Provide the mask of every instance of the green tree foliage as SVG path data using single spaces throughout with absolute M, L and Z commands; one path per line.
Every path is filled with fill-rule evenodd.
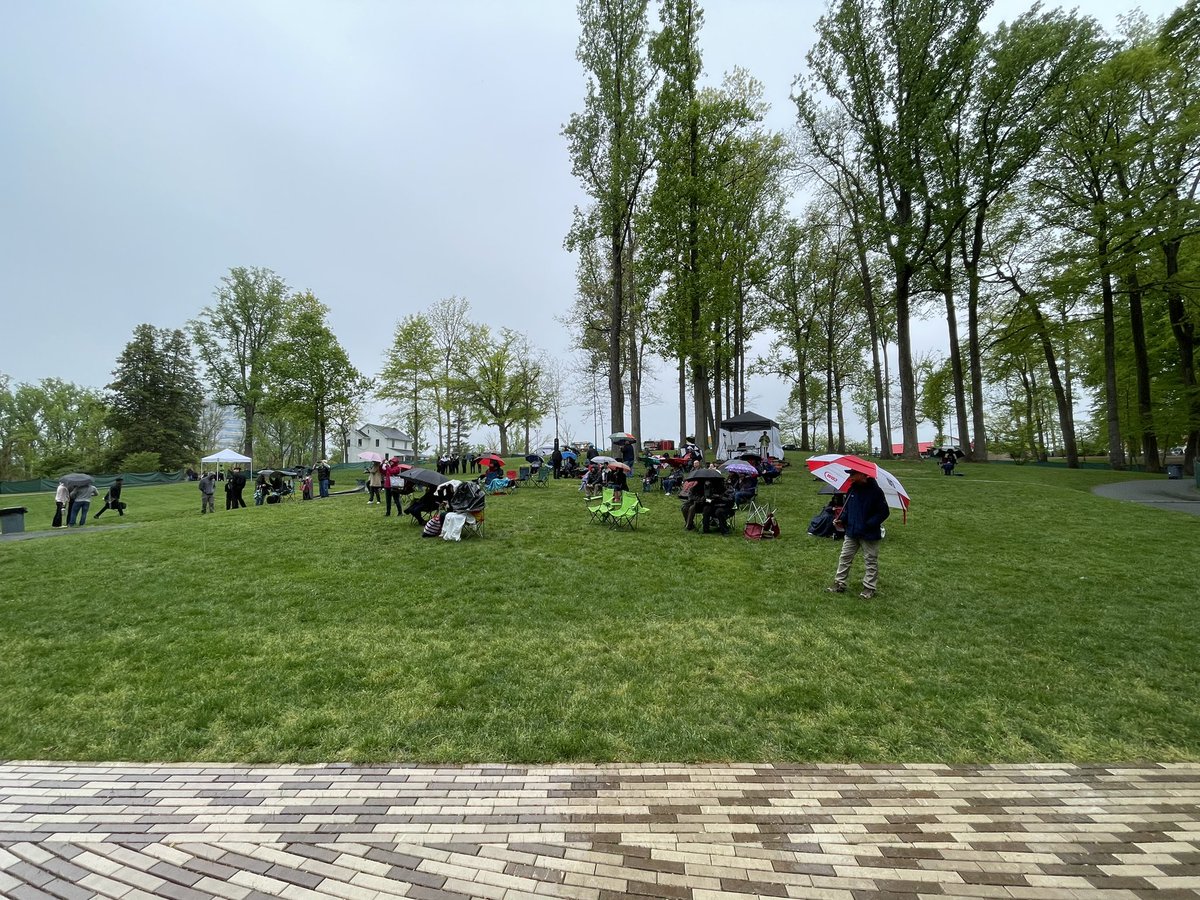
M 407 316 L 397 323 L 392 343 L 387 352 L 384 367 L 376 382 L 375 393 L 378 398 L 392 404 L 396 411 L 396 424 L 414 437 L 414 452 L 419 454 L 430 445 L 424 439 L 431 421 L 440 421 L 437 410 L 437 393 L 434 385 L 438 359 L 432 327 L 424 315 L 416 314 Z
M 635 210 L 653 161 L 652 140 L 648 111 L 656 76 L 644 53 L 647 36 L 646 0 L 578 0 L 581 35 L 576 55 L 587 75 L 584 111 L 572 115 L 565 129 L 573 171 L 595 203 L 588 215 L 576 211 L 576 223 L 566 243 L 572 248 L 595 239 L 604 241 L 609 287 L 606 304 L 609 324 L 607 347 L 611 426 L 615 429 L 624 430 L 624 391 L 621 377 L 627 319 L 632 268 L 629 264 Z
M 285 281 L 269 269 L 236 267 L 223 277 L 215 294 L 217 303 L 203 309 L 197 318 L 189 322 L 189 327 L 218 404 L 240 407 L 245 425 L 244 454 L 253 457 L 254 421 L 257 410 L 267 393 L 267 359 L 274 347 L 287 335 L 293 306 Z
M 295 419 L 306 419 L 310 427 L 313 461 L 325 458 L 332 411 L 337 410 L 341 421 L 347 419 L 347 411 L 358 407 L 366 391 L 366 383 L 325 321 L 329 310 L 310 291 L 295 295 L 290 301 L 292 309 L 287 338 L 276 343 L 266 357 L 269 391 L 263 405 L 266 411 Z M 344 447 L 344 436 L 338 445 Z
M 470 339 L 465 342 L 465 357 L 454 389 L 479 422 L 498 428 L 501 456 L 510 454 L 510 431 L 515 425 L 540 420 L 549 410 L 548 400 L 540 389 L 541 371 L 527 337 L 506 327 L 496 336 L 485 325 L 473 327 Z
M 200 446 L 198 428 L 204 401 L 189 342 L 181 330 L 158 329 L 146 323 L 137 326 L 119 358 L 107 388 L 107 423 L 114 433 L 114 455 L 117 460 L 136 453 L 157 453 L 161 467 L 167 470 L 179 469 L 196 459 Z
M 0 380 L 0 450 L 5 468 L 3 477 L 10 479 L 50 477 L 72 470 L 102 472 L 110 459 L 111 435 L 105 422 L 107 410 L 101 395 L 96 391 L 54 378 L 43 379 L 35 384 L 21 383 L 12 388 L 8 379 Z

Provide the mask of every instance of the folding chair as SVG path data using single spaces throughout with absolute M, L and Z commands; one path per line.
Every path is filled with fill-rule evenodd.
M 639 515 L 648 512 L 648 508 L 641 505 L 639 495 L 631 491 L 625 491 L 622 496 L 622 501 L 609 512 L 608 516 L 611 528 L 617 529 L 624 525 L 635 531 L 637 527 Z
M 463 524 L 461 536 L 464 539 L 471 535 L 481 538 L 483 538 L 484 534 L 485 510 L 481 508 L 477 510 L 472 510 L 465 513 L 466 518 Z
M 508 470 L 506 473 L 506 477 L 509 483 L 509 486 L 513 491 L 520 487 L 521 481 L 516 470 Z
M 517 485 L 525 485 L 529 483 L 531 475 L 531 468 L 528 466 L 523 466 L 518 468 L 517 481 Z
M 529 484 L 535 487 L 544 487 L 548 485 L 550 477 L 552 473 L 552 467 L 548 465 L 543 465 L 538 469 L 537 477 L 530 480 Z
M 588 498 L 587 506 L 592 522 L 603 522 L 615 505 L 615 492 L 614 488 L 604 487 L 599 497 Z

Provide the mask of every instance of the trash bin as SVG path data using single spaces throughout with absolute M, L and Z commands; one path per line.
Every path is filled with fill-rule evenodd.
M 8 508 L 0 509 L 0 534 L 19 533 L 24 532 L 24 516 L 27 511 L 26 507 L 14 507 Z
M 1179 464 L 1167 464 L 1166 469 L 1168 479 L 1174 480 L 1183 478 L 1183 466 Z

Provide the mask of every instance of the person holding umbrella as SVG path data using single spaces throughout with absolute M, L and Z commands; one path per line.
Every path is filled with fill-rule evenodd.
M 882 523 L 888 518 L 890 511 L 885 494 L 873 478 L 856 469 L 847 468 L 850 479 L 845 505 L 833 525 L 844 527 L 844 539 L 833 584 L 825 590 L 831 593 L 845 593 L 851 565 L 859 550 L 863 551 L 865 571 L 860 599 L 872 599 L 875 595 L 878 583 L 878 554 L 882 536 Z

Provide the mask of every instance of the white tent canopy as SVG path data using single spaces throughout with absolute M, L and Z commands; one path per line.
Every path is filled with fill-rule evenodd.
M 251 458 L 226 448 L 201 459 L 202 466 L 207 463 L 222 464 L 249 464 L 252 462 Z
M 784 454 L 778 423 L 750 411 L 746 411 L 736 416 L 722 421 L 719 426 L 718 443 L 718 457 L 725 459 L 731 459 L 745 452 L 760 452 L 762 434 L 766 434 L 768 438 L 768 455 L 781 459 Z

